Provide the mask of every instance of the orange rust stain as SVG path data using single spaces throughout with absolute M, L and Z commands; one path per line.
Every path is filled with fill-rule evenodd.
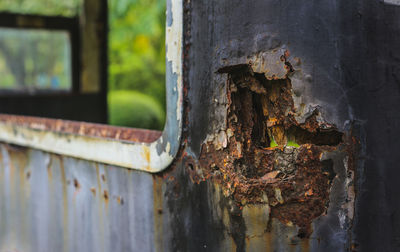
M 124 200 L 121 196 L 117 196 L 116 199 L 118 204 L 123 205 L 124 204 Z
M 271 208 L 271 217 L 277 218 L 283 223 L 292 223 L 299 227 L 299 236 L 308 237 L 311 233 L 311 221 L 325 212 L 328 203 L 331 180 L 329 173 L 324 173 L 325 169 L 320 159 L 322 153 L 335 150 L 343 141 L 343 133 L 339 132 L 333 125 L 320 125 L 318 119 L 319 113 L 317 109 L 301 123 L 297 121 L 292 92 L 292 85 L 289 78 L 274 80 L 267 80 L 264 74 L 251 71 L 243 68 L 239 71 L 228 71 L 227 99 L 228 101 L 226 126 L 231 135 L 227 140 L 227 145 L 222 149 L 215 145 L 215 141 L 209 141 L 202 146 L 199 162 L 202 170 L 202 176 L 197 177 L 192 175 L 191 180 L 197 183 L 207 178 L 211 178 L 222 185 L 222 190 L 224 195 L 238 204 L 238 209 L 242 208 L 247 204 L 269 204 Z M 289 140 L 297 143 L 299 147 L 287 146 Z M 290 53 L 286 51 L 282 57 L 285 61 Z M 269 148 L 274 139 L 278 147 Z M 256 89 L 251 87 L 255 85 L 260 88 Z M 266 90 L 258 93 L 259 89 Z
M 99 168 L 97 163 L 95 163 L 96 171 L 97 183 L 98 187 L 98 191 L 101 192 L 102 187 L 101 186 L 100 176 L 101 177 L 100 175 Z
M 146 170 L 150 170 L 151 169 L 150 164 L 150 150 L 148 146 L 144 146 L 142 147 L 143 149 L 143 154 L 142 152 L 143 158 L 144 158 L 146 162 L 146 166 L 145 168 Z
M 305 252 L 310 251 L 310 243 L 309 245 L 310 240 L 308 239 L 304 239 L 300 242 L 302 243 L 300 244 L 302 249 L 300 250 Z
M 107 190 L 104 190 L 103 195 L 103 197 L 106 203 L 108 203 L 109 198 L 109 194 Z
M 15 125 L 27 127 L 34 129 L 60 132 L 99 137 L 113 139 L 123 140 L 135 142 L 142 142 L 151 143 L 161 136 L 162 132 L 153 130 L 138 129 L 112 126 L 82 122 L 77 122 L 65 120 L 42 118 L 35 117 L 0 114 L 0 121 L 14 124 Z
M 74 201 L 76 197 L 80 191 L 81 187 L 77 179 L 76 178 L 73 180 L 73 184 L 75 188 L 75 190 L 73 195 Z
M 68 242 L 69 238 L 68 233 L 68 200 L 67 187 L 67 183 L 64 165 L 62 157 L 57 155 L 59 162 L 60 171 L 61 175 L 62 186 L 63 202 L 63 241 L 65 246 L 66 251 L 68 251 Z
M 74 187 L 77 189 L 75 190 L 80 190 L 80 186 L 81 187 L 77 179 L 76 178 L 72 181 L 74 182 Z
M 154 227 L 154 238 L 155 250 L 158 251 L 162 251 L 163 237 L 163 214 L 162 216 L 163 210 L 163 195 L 162 186 L 164 182 L 163 178 L 158 176 L 153 176 L 153 205 Z
M 273 250 L 273 239 L 272 235 L 273 236 L 272 232 L 265 232 L 264 235 L 266 244 L 265 249 L 266 247 L 266 252 L 272 252 Z
M 100 169 L 98 163 L 94 163 L 96 171 L 96 175 L 98 191 L 97 198 L 98 202 L 101 203 L 103 198 L 102 193 L 101 177 L 100 173 Z M 104 217 L 103 207 L 100 205 L 101 206 L 97 207 L 98 211 L 99 220 L 99 226 L 101 227 L 99 231 L 99 235 L 103 236 L 104 234 L 104 227 L 103 229 L 104 224 L 103 215 Z M 107 210 L 106 211 L 107 213 Z
M 313 195 L 313 191 L 311 187 L 310 189 L 305 192 L 305 196 L 309 196 Z
M 96 189 L 93 187 L 91 187 L 90 190 L 92 192 L 93 196 L 96 196 Z

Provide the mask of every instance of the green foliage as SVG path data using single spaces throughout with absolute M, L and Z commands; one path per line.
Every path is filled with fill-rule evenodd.
M 290 140 L 288 140 L 286 146 L 290 146 L 298 148 L 300 147 L 300 145 L 294 141 Z M 272 138 L 270 143 L 270 147 L 278 147 L 278 145 L 274 139 Z
M 298 148 L 300 147 L 300 145 L 294 141 L 289 140 L 287 143 L 287 146 L 290 146 Z
M 68 34 L 63 32 L 54 31 L 34 30 L 22 29 L 0 28 L 0 75 L 4 77 L 0 79 L 0 88 L 25 89 L 29 88 L 38 89 L 46 89 L 50 88 L 57 89 L 67 89 L 71 87 L 70 56 L 70 51 L 68 41 Z
M 278 145 L 274 139 L 272 138 L 271 137 L 270 147 L 277 147 Z
M 159 103 L 149 96 L 135 91 L 130 91 L 121 90 L 117 91 L 113 91 L 109 92 L 108 97 L 109 114 L 110 114 L 109 120 L 111 125 L 151 129 L 162 130 L 165 118 L 163 110 Z
M 109 0 L 109 21 L 110 25 L 109 40 L 109 90 L 137 90 L 153 97 L 165 108 L 165 18 L 166 0 Z
M 165 24 L 166 0 L 108 0 L 109 14 L 109 88 L 110 92 L 109 99 L 109 107 L 110 123 L 124 126 L 156 128 L 161 129 L 164 122 L 166 105 L 165 88 Z M 60 51 L 57 46 L 63 43 L 57 43 L 53 46 L 39 43 L 27 43 L 26 49 L 15 48 L 19 43 L 3 43 L 0 53 L 0 67 L 4 66 L 0 71 L 3 76 L 2 88 L 18 84 L 26 86 L 39 86 L 34 82 L 47 82 L 48 76 L 54 75 L 62 70 L 62 58 L 51 55 L 49 62 L 53 68 L 40 65 L 44 62 L 42 46 L 48 55 Z M 0 0 L 0 11 L 28 14 L 75 16 L 79 15 L 84 0 Z M 25 58 L 21 56 L 15 68 L 6 57 L 6 53 L 18 55 L 28 55 Z M 113 92 L 116 90 L 134 90 L 137 92 Z M 60 79 L 60 88 L 68 80 Z M 32 49 L 30 44 L 36 44 L 37 48 Z M 44 72 L 42 68 L 51 70 Z M 29 54 L 35 54 L 32 58 Z M 12 63 L 17 61 L 13 58 Z M 48 48 L 53 48 L 49 52 Z
M 27 14 L 49 15 L 72 16 L 76 16 L 79 12 L 81 5 L 82 0 L 0 0 L 0 11 L 4 11 L 16 13 Z

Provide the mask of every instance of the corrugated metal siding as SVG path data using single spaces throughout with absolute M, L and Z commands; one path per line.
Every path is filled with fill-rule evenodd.
M 0 251 L 150 251 L 154 251 L 153 208 L 153 180 L 150 174 L 60 156 L 29 149 L 12 147 L 2 144 L 1 149 L 0 176 Z

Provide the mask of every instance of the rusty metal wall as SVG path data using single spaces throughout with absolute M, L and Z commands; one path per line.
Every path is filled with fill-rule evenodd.
M 0 181 L 0 251 L 311 251 L 396 251 L 399 247 L 398 185 L 399 165 L 398 145 L 400 120 L 397 111 L 400 104 L 399 74 L 400 44 L 400 7 L 379 1 L 319 1 L 212 0 L 208 1 L 185 1 L 184 6 L 183 81 L 184 97 L 183 130 L 180 148 L 173 164 L 164 173 L 150 174 L 47 153 L 36 150 L 1 144 Z M 241 173 L 240 167 L 231 174 L 220 168 L 216 169 L 202 154 L 206 148 L 215 148 L 226 152 L 214 152 L 215 161 L 223 155 L 235 154 L 229 148 L 234 127 L 230 129 L 231 93 L 246 82 L 235 75 L 250 77 L 237 71 L 238 67 L 251 67 L 256 76 L 262 75 L 266 78 L 291 81 L 292 91 L 286 98 L 293 99 L 293 107 L 300 112 L 295 118 L 299 126 L 307 122 L 316 107 L 320 112 L 314 122 L 320 127 L 333 126 L 345 136 L 340 145 L 324 150 L 319 159 L 313 158 L 318 169 L 321 159 L 330 160 L 334 177 L 329 180 L 328 191 L 315 193 L 327 187 L 313 187 L 315 194 L 324 195 L 321 211 L 303 223 L 295 216 L 302 212 L 308 213 L 312 208 L 291 208 L 288 196 L 291 192 L 275 187 L 275 195 L 259 196 L 260 187 L 254 187 L 236 173 Z M 296 203 L 313 198 L 313 190 L 301 188 Z M 271 173 L 266 173 L 263 177 L 252 180 L 258 183 L 267 176 L 264 189 L 268 193 Z M 276 213 L 279 206 L 293 214 L 287 220 Z M 238 178 L 238 184 L 225 183 L 224 175 Z M 303 143 L 297 148 L 304 150 L 317 143 Z M 247 194 L 243 194 L 243 185 L 253 190 Z M 272 151 L 277 151 L 276 147 L 264 147 Z
M 2 144 L 1 148 L 0 177 L 0 231 L 0 251 L 154 251 L 153 198 L 153 180 L 150 174 L 85 161 L 18 147 L 12 147 Z

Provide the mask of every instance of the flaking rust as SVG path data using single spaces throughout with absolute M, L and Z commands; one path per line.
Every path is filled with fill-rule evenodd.
M 199 161 L 203 178 L 212 178 L 222 185 L 224 195 L 233 199 L 239 209 L 248 204 L 267 204 L 271 207 L 270 215 L 288 225 L 295 225 L 299 227 L 299 237 L 307 237 L 312 233 L 311 224 L 314 219 L 326 212 L 328 206 L 330 186 L 335 175 L 332 168 L 332 162 L 321 160 L 323 153 L 333 151 L 342 143 L 343 133 L 339 132 L 334 126 L 318 120 L 320 111 L 316 110 L 302 123 L 296 122 L 291 83 L 290 78 L 278 79 L 267 79 L 264 74 L 254 72 L 250 63 L 222 68 L 219 73 L 228 73 L 227 90 L 227 129 L 217 133 L 214 138 L 203 144 Z M 287 71 L 294 71 L 289 66 Z

